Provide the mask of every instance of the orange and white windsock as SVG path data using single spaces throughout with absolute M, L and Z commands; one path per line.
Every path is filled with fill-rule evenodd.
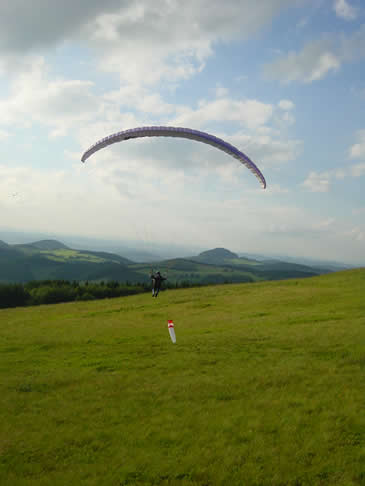
M 168 327 L 170 336 L 173 343 L 176 343 L 176 337 L 174 328 L 174 324 L 172 320 L 168 320 Z

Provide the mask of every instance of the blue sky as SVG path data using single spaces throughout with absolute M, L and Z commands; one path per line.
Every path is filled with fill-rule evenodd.
M 221 246 L 240 252 L 280 254 L 365 263 L 365 109 L 365 6 L 361 0 L 225 0 L 163 0 L 128 2 L 123 0 L 35 1 L 15 0 L 0 5 L 0 229 L 129 241 L 145 238 L 146 243 L 174 243 L 210 248 Z M 142 125 L 188 126 L 212 133 L 239 147 L 259 166 L 268 183 L 265 191 L 247 169 L 223 153 L 199 143 L 174 139 L 144 139 L 117 144 L 97 153 L 84 164 L 79 161 L 83 152 L 99 139 L 114 132 Z

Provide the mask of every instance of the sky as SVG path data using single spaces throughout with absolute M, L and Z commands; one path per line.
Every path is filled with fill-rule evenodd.
M 102 0 L 14 0 L 0 3 L 0 230 L 8 230 L 130 241 L 198 246 L 205 249 L 224 247 L 237 252 L 265 253 L 333 260 L 365 265 L 365 90 L 365 5 L 362 0 L 254 0 Z M 217 149 L 190 140 L 163 138 L 131 140 L 102 149 L 83 164 L 81 154 L 98 140 L 115 132 L 144 125 L 180 126 L 203 130 L 226 140 L 248 155 L 264 174 L 268 185 L 264 191 L 255 177 L 242 164 Z

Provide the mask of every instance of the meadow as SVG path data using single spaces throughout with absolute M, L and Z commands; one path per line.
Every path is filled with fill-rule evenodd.
M 167 485 L 171 486 L 256 485 L 365 485 L 365 270 L 359 269 L 305 279 L 166 290 L 156 300 L 147 294 L 104 300 L 0 310 L 0 482 L 1 486 L 86 485 Z M 167 319 L 173 319 L 177 337 L 176 345 L 169 340 Z

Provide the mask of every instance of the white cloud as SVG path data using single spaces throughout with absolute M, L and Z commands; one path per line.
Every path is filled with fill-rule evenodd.
M 2 216 L 2 225 L 25 231 L 94 236 L 127 240 L 138 240 L 143 243 L 153 242 L 176 243 L 206 247 L 223 246 L 236 251 L 249 251 L 273 253 L 273 246 L 290 255 L 294 246 L 297 255 L 350 259 L 347 243 L 351 242 L 351 258 L 359 260 L 363 254 L 364 228 L 360 225 L 354 227 L 350 222 L 342 223 L 329 216 L 291 205 L 280 205 L 277 200 L 281 189 L 273 186 L 271 194 L 262 190 L 244 192 L 236 183 L 238 191 L 234 191 L 232 181 L 217 174 L 205 183 L 204 178 L 180 172 L 166 172 L 157 171 L 147 163 L 136 179 L 135 175 L 140 160 L 129 159 L 127 166 L 110 157 L 107 164 L 91 160 L 89 164 L 84 165 L 78 164 L 70 171 L 39 170 L 22 167 L 14 168 L 0 166 L 0 209 Z M 214 188 L 210 193 L 205 191 L 208 185 Z M 13 192 L 18 194 L 17 198 L 11 196 Z
M 250 212 L 257 213 L 252 194 L 243 201 L 236 199 L 232 191 L 232 179 L 225 174 L 214 173 L 209 175 L 209 184 L 214 184 L 214 191 L 206 192 L 205 178 L 187 174 L 183 171 L 168 172 L 158 171 L 147 163 L 141 171 L 140 160 L 129 160 L 127 164 L 123 164 L 110 158 L 107 165 L 92 161 L 85 165 L 78 165 L 68 171 L 48 171 L 32 169 L 24 167 L 14 168 L 0 166 L 0 209 L 2 216 L 2 224 L 27 230 L 90 235 L 102 234 L 106 237 L 113 237 L 127 239 L 135 239 L 147 229 L 152 240 L 160 241 L 168 239 L 171 235 L 181 243 L 209 244 L 211 240 L 220 240 L 227 230 L 224 240 L 225 245 L 229 245 L 229 238 L 237 232 L 236 218 L 246 215 L 247 224 L 257 230 L 262 226 Z M 13 192 L 19 194 L 18 198 L 10 197 Z M 232 218 L 227 218 L 227 210 L 231 211 Z M 200 232 L 203 222 L 205 231 Z M 116 225 L 116 220 L 122 223 Z
M 358 143 L 355 144 L 350 147 L 350 151 L 349 154 L 351 158 L 360 158 L 364 157 L 365 159 L 365 130 L 359 130 L 357 133 Z
M 310 17 L 306 17 L 302 18 L 296 25 L 297 30 L 302 29 L 308 25 L 310 19 L 308 18 Z
M 270 210 L 269 211 L 268 233 L 278 236 L 285 236 L 291 239 L 301 238 L 308 241 L 313 237 L 323 237 L 323 235 L 328 235 L 334 232 L 338 223 L 334 217 L 324 217 L 318 214 L 312 216 L 309 211 L 299 207 L 288 208 L 288 207 L 277 206 Z
M 246 75 L 241 75 L 237 76 L 234 78 L 235 82 L 239 83 L 240 82 L 244 81 L 248 79 L 248 76 Z
M 235 39 L 243 39 L 248 37 L 267 23 L 282 9 L 292 4 L 291 0 L 262 0 L 254 4 L 249 0 L 226 0 L 223 9 L 220 0 L 185 0 L 183 9 L 178 0 L 142 0 L 137 3 L 123 0 L 106 0 L 101 3 L 95 0 L 82 0 L 78 2 L 66 0 L 60 4 L 43 0 L 34 0 L 31 4 L 26 0 L 16 0 L 0 5 L 0 45 L 3 55 L 18 55 L 23 59 L 27 53 L 43 52 L 49 48 L 70 41 L 75 41 L 83 46 L 87 46 L 97 57 L 100 68 L 106 71 L 119 73 L 122 82 L 136 84 L 151 84 L 164 80 L 169 83 L 188 78 L 203 69 L 206 59 L 212 55 L 215 44 Z
M 315 222 L 312 227 L 313 230 L 322 231 L 327 231 L 330 229 L 335 227 L 336 223 L 336 222 L 335 218 L 331 217 L 326 219 Z
M 227 97 L 228 95 L 229 90 L 228 89 L 224 87 L 219 84 L 217 84 L 215 91 L 216 97 L 219 98 L 223 97 Z
M 285 57 L 281 58 L 266 66 L 265 70 L 268 75 L 275 79 L 280 79 L 288 83 L 294 81 L 300 81 L 305 83 L 309 83 L 322 78 L 329 72 L 338 70 L 340 66 L 340 60 L 338 56 L 331 51 L 328 41 L 324 40 L 309 42 L 299 53 L 291 52 Z
M 80 0 L 76 2 L 72 0 L 63 0 L 62 4 L 56 1 L 42 0 L 34 0 L 30 2 L 26 0 L 14 0 L 10 2 L 0 2 L 0 48 L 2 52 L 19 53 L 23 55 L 27 52 L 33 52 L 37 49 L 52 47 L 78 34 L 82 28 L 104 13 L 116 11 L 129 2 L 122 0 L 105 0 L 101 3 L 97 0 Z
M 289 125 L 293 125 L 295 122 L 295 118 L 291 113 L 287 112 L 285 112 L 282 117 L 282 121 L 286 123 L 289 127 Z
M 361 242 L 365 241 L 365 228 L 360 226 L 356 226 L 351 229 L 346 231 L 344 234 L 347 237 L 356 241 Z
M 179 125 L 184 126 L 201 127 L 209 123 L 216 121 L 231 121 L 236 122 L 248 128 L 256 128 L 269 122 L 272 116 L 273 110 L 273 106 L 254 99 L 240 100 L 235 100 L 228 98 L 220 98 L 209 102 L 202 99 L 199 106 L 196 110 L 186 107 L 182 107 L 178 108 L 178 113 L 173 122 Z
M 360 215 L 365 214 L 365 207 L 358 207 L 360 208 L 355 208 L 352 210 L 352 214 L 356 215 Z
M 3 139 L 5 139 L 9 137 L 10 135 L 10 133 L 8 131 L 0 129 L 0 140 Z
M 338 168 L 326 171 L 319 173 L 320 172 L 311 171 L 306 179 L 302 184 L 305 188 L 311 192 L 328 192 L 330 188 L 331 183 L 335 180 L 342 180 L 348 177 L 360 177 L 365 175 L 365 163 L 360 163 L 358 164 L 353 164 L 348 167 Z
M 286 56 L 275 60 L 265 66 L 264 70 L 267 76 L 288 83 L 295 81 L 306 83 L 311 83 L 322 79 L 330 73 L 338 71 L 343 63 L 347 62 L 351 62 L 365 57 L 365 26 L 362 26 L 359 30 L 349 35 L 328 36 L 308 42 L 300 52 L 289 52 Z
M 358 30 L 347 36 L 343 35 L 339 37 L 338 53 L 341 58 L 342 62 L 350 62 L 363 59 L 365 56 L 365 25 L 362 25 Z
M 196 109 L 183 105 L 166 103 L 158 92 L 154 92 L 151 88 L 139 86 L 123 86 L 118 90 L 105 93 L 100 96 L 94 95 L 94 85 L 87 81 L 57 79 L 51 81 L 44 59 L 38 56 L 33 58 L 27 72 L 17 74 L 13 79 L 8 99 L 0 99 L 0 110 L 2 114 L 1 124 L 5 133 L 7 127 L 20 125 L 25 126 L 29 123 L 36 122 L 45 126 L 52 137 L 72 134 L 81 145 L 82 151 L 103 136 L 113 133 L 127 127 L 160 123 L 200 128 L 210 131 L 210 126 L 217 123 L 221 126 L 228 122 L 231 126 L 233 134 L 217 133 L 216 125 L 213 132 L 244 150 L 249 146 L 249 155 L 261 166 L 277 166 L 296 157 L 300 144 L 297 140 L 286 140 L 280 136 L 280 130 L 274 128 L 278 122 L 288 126 L 294 122 L 294 117 L 287 110 L 291 110 L 295 104 L 288 100 L 283 100 L 276 106 L 253 99 L 233 99 L 226 96 L 226 91 L 219 91 L 220 97 L 210 101 L 201 100 Z M 171 171 L 182 167 L 186 169 L 201 166 L 201 160 L 209 159 L 217 171 L 224 155 L 199 144 L 179 143 L 175 139 L 174 144 L 167 142 L 162 144 L 145 141 L 139 145 L 131 143 L 128 147 L 128 153 L 141 160 L 148 160 L 152 165 L 162 166 Z M 114 146 L 107 150 L 114 155 L 124 153 L 124 147 Z M 229 164 L 227 160 L 225 166 L 227 171 Z
M 365 162 L 363 163 L 356 164 L 351 167 L 351 175 L 354 177 L 360 177 L 364 175 L 365 175 Z
M 357 15 L 357 12 L 355 8 L 350 5 L 347 1 L 348 0 L 334 0 L 334 4 L 333 7 L 337 16 L 346 20 L 352 20 L 356 19 Z
M 13 2 L 0 4 L 1 31 L 0 38 L 0 45 L 3 50 L 22 51 L 34 49 L 40 46 L 49 46 L 79 36 L 80 30 L 85 37 L 85 30 L 91 35 L 104 41 L 120 41 L 124 39 L 159 38 L 159 43 L 180 37 L 183 30 L 187 34 L 184 38 L 197 39 L 203 32 L 214 38 L 228 38 L 251 34 L 272 18 L 280 9 L 289 5 L 291 0 L 263 0 L 253 5 L 249 0 L 226 0 L 223 9 L 220 0 L 186 0 L 183 10 L 177 0 L 157 0 L 153 2 L 141 0 L 138 4 L 124 0 L 104 0 L 102 4 L 97 0 L 64 0 L 62 4 L 41 0 L 33 0 L 31 5 L 27 0 L 13 0 Z
M 276 124 L 276 114 L 277 108 L 271 105 L 267 105 L 256 100 L 235 100 L 228 98 L 221 98 L 209 102 L 202 100 L 196 109 L 181 105 L 166 105 L 163 114 L 163 124 L 179 126 L 188 126 L 214 132 L 218 136 L 230 142 L 251 157 L 259 167 L 276 167 L 296 158 L 301 146 L 300 141 L 287 139 L 280 136 L 280 130 L 275 129 L 271 124 Z M 157 139 L 145 139 L 139 143 L 116 144 L 101 152 L 96 156 L 102 161 L 106 157 L 126 157 L 138 160 L 141 167 L 146 165 L 154 167 L 161 167 L 169 171 L 181 170 L 188 171 L 204 170 L 209 171 L 214 170 L 222 174 L 236 169 L 239 163 L 215 149 L 206 145 L 184 140 L 166 138 L 163 142 Z M 101 133 L 108 134 L 120 130 L 120 126 L 114 129 L 113 117 L 109 130 L 101 129 L 101 123 L 95 122 L 89 123 L 81 130 L 83 143 L 85 149 L 99 138 Z M 231 125 L 231 133 L 216 129 L 218 123 L 223 127 L 227 122 Z M 139 123 L 130 121 L 127 126 L 135 126 L 139 124 L 156 124 L 147 122 L 141 123 L 141 117 L 146 116 L 141 110 Z M 124 95 L 119 92 L 105 98 L 112 100 L 124 99 Z M 281 119 L 281 123 L 293 123 L 288 121 Z M 168 114 L 173 110 L 172 117 Z M 143 110 L 144 105 L 138 107 Z M 210 128 L 213 123 L 214 130 Z M 282 115 L 281 109 L 278 113 Z
M 215 134 L 231 143 L 248 154 L 261 167 L 276 167 L 296 158 L 302 143 L 298 140 L 289 140 L 281 136 L 281 129 L 294 123 L 294 117 L 287 112 L 283 112 L 273 105 L 263 103 L 257 100 L 235 100 L 227 97 L 215 99 L 211 101 L 201 100 L 196 109 L 181 105 L 166 105 L 165 116 L 172 110 L 176 111 L 175 116 L 165 118 L 165 124 L 180 126 L 187 126 L 209 131 L 213 123 Z M 197 159 L 209 159 L 209 166 L 221 167 L 222 154 L 214 149 L 189 142 L 174 140 L 173 144 L 165 140 L 162 150 L 158 151 L 158 144 L 151 140 L 142 144 L 152 152 L 161 163 L 167 164 L 169 168 L 174 167 L 194 167 L 201 164 Z M 231 134 L 216 130 L 216 123 L 223 127 L 227 122 L 231 124 Z M 288 108 L 292 107 L 292 103 L 288 101 L 283 104 Z M 137 144 L 131 149 L 137 157 Z M 147 151 L 144 147 L 143 153 L 145 157 Z M 184 152 L 179 148 L 183 146 Z M 141 151 L 138 156 L 143 156 Z
M 268 194 L 286 194 L 290 193 L 289 188 L 280 186 L 279 184 L 271 184 L 266 188 L 265 193 Z
M 294 103 L 290 100 L 282 99 L 284 100 L 280 100 L 278 104 L 279 108 L 280 108 L 285 111 L 289 111 L 293 109 L 294 109 Z
M 143 114 L 148 114 L 154 116 L 170 115 L 176 111 L 178 105 L 167 103 L 163 100 L 160 93 L 152 91 L 151 89 L 137 85 L 123 85 L 119 90 L 106 93 L 103 95 L 103 99 L 112 105 L 127 107 Z
M 64 135 L 69 128 L 77 123 L 90 119 L 98 109 L 98 101 L 91 91 L 93 83 L 86 81 L 60 79 L 49 81 L 46 66 L 42 58 L 35 57 L 29 70 L 16 76 L 12 83 L 10 95 L 5 99 L 0 99 L 1 125 L 6 126 L 27 125 L 28 121 L 38 122 L 53 128 L 53 135 Z
M 311 171 L 306 180 L 302 184 L 305 188 L 311 192 L 328 192 L 330 184 L 330 176 L 329 172 L 319 173 Z
M 280 167 L 284 164 L 295 159 L 297 157 L 302 145 L 301 141 L 297 140 L 283 139 L 267 134 L 254 134 L 248 135 L 236 134 L 231 136 L 227 137 L 228 140 L 252 158 L 261 168 L 275 168 Z

